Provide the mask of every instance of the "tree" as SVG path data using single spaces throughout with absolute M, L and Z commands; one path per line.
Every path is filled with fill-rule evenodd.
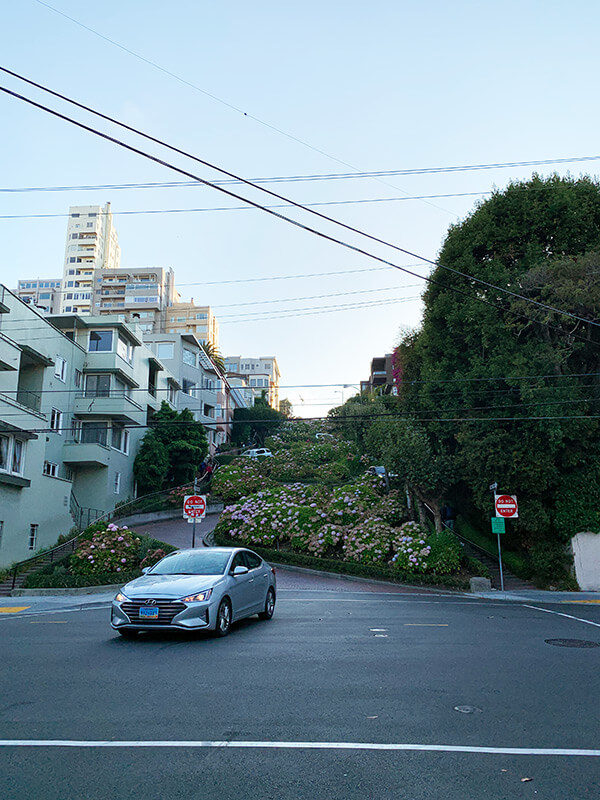
M 600 430 L 597 419 L 600 382 L 593 374 L 600 371 L 600 330 L 584 321 L 600 317 L 600 185 L 588 179 L 534 178 L 512 185 L 480 205 L 465 221 L 450 228 L 438 262 L 466 274 L 466 278 L 438 267 L 424 296 L 425 312 L 421 330 L 404 337 L 396 352 L 395 364 L 401 378 L 400 403 L 404 412 L 428 421 L 423 423 L 437 451 L 461 462 L 461 478 L 469 498 L 484 519 L 490 515 L 489 483 L 497 481 L 500 489 L 520 495 L 520 518 L 513 524 L 519 544 L 531 550 L 537 540 L 566 538 L 577 529 L 599 529 L 595 506 L 573 490 L 595 479 L 600 451 Z M 559 308 L 580 317 L 583 322 L 532 304 L 528 300 Z M 524 296 L 524 300 L 473 281 L 474 277 Z M 566 525 L 565 505 L 574 511 Z M 564 489 L 571 494 L 565 502 Z
M 215 345 L 210 342 L 204 342 L 201 346 L 205 353 L 210 358 L 217 368 L 221 373 L 225 373 L 225 365 L 223 357 L 219 349 Z
M 293 410 L 293 406 L 291 402 L 288 398 L 283 398 L 279 403 L 279 411 L 287 418 L 291 417 Z
M 160 409 L 151 420 L 151 427 L 144 437 L 134 463 L 134 473 L 140 493 L 145 493 L 176 486 L 192 481 L 208 451 L 208 444 L 203 426 L 194 419 L 192 412 L 188 409 L 177 412 L 163 400 Z
M 262 396 L 255 399 L 254 406 L 249 408 L 235 408 L 233 416 L 233 424 L 231 440 L 234 444 L 242 445 L 248 442 L 253 442 L 259 446 L 263 446 L 266 437 L 272 434 L 281 424 L 285 419 L 285 415 L 274 409 L 268 403 L 264 390 Z

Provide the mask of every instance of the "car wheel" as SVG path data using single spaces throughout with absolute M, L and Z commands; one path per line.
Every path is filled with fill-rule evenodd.
M 218 607 L 215 634 L 220 637 L 224 637 L 230 632 L 232 615 L 231 604 L 227 598 L 224 598 Z
M 274 614 L 275 606 L 275 594 L 274 589 L 270 588 L 267 594 L 265 604 L 265 610 L 258 615 L 260 619 L 265 620 L 270 620 Z
M 138 631 L 130 629 L 118 629 L 118 633 L 123 637 L 127 639 L 134 639 L 137 637 Z

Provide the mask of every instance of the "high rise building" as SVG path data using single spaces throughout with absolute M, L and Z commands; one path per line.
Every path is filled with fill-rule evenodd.
M 95 270 L 114 269 L 120 267 L 120 250 L 117 234 L 114 228 L 110 204 L 103 206 L 77 206 L 69 208 L 69 216 L 63 273 L 62 295 L 60 309 L 62 313 L 89 314 L 93 312 L 93 302 L 94 274 Z
M 143 333 L 160 333 L 165 331 L 167 313 L 178 295 L 174 287 L 174 274 L 172 268 L 148 267 L 100 269 L 94 271 L 93 305 L 95 314 L 121 314 L 127 322 L 136 323 Z

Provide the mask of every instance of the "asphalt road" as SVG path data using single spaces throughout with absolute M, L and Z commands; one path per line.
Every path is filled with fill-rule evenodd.
M 278 606 L 271 622 L 250 619 L 235 627 L 228 638 L 153 633 L 128 642 L 110 631 L 106 608 L 76 610 L 79 599 L 71 598 L 62 612 L 43 598 L 22 612 L 0 615 L 3 667 L 0 678 L 0 793 L 1 800 L 90 800 L 116 798 L 227 800 L 231 798 L 392 799 L 496 800 L 500 798 L 597 798 L 600 793 L 600 647 L 568 648 L 549 645 L 545 639 L 574 639 L 600 643 L 600 605 L 527 607 L 434 592 L 403 592 L 280 571 Z M 539 748 L 596 751 L 596 756 L 535 753 Z M 471 706 L 472 713 L 457 712 L 456 706 Z M 448 746 L 462 746 L 466 752 L 447 751 Z M 414 750 L 416 746 L 441 747 L 437 750 Z

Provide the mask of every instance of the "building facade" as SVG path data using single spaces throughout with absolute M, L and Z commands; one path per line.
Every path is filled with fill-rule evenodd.
M 397 394 L 393 374 L 393 354 L 386 354 L 385 356 L 379 357 L 374 357 L 371 362 L 370 374 L 368 380 L 360 382 L 360 387 L 361 392 L 375 392 L 381 394 Z
M 177 407 L 177 383 L 150 349 L 144 346 L 135 327 L 110 317 L 66 315 L 48 318 L 0 285 L 0 567 L 31 556 L 37 549 L 52 545 L 61 534 L 66 534 L 84 511 L 92 519 L 135 496 L 133 463 L 148 420 L 164 400 Z
M 109 203 L 104 206 L 78 206 L 70 208 L 64 259 L 62 293 L 60 313 L 92 314 L 93 310 L 94 271 L 112 269 L 120 267 L 120 249 Z
M 254 398 L 260 397 L 265 390 L 268 402 L 274 409 L 279 410 L 279 398 L 280 372 L 276 357 L 272 356 L 259 358 L 253 357 L 227 356 L 225 360 L 225 368 L 228 377 L 246 379 L 247 385 L 251 391 Z
M 93 290 L 92 294 L 94 313 L 102 315 L 122 315 L 125 321 L 137 324 L 142 333 L 157 333 L 164 332 L 168 310 L 178 296 L 174 287 L 174 274 L 172 269 L 160 267 L 97 269 L 94 273 Z
M 187 333 L 194 334 L 201 343 L 208 343 L 218 350 L 219 343 L 219 328 L 218 323 L 212 312 L 210 306 L 196 306 L 193 302 L 187 303 L 176 302 L 170 307 L 167 312 L 164 332 L 179 334 Z
M 36 307 L 39 310 L 49 314 L 59 313 L 62 294 L 62 279 L 58 278 L 49 279 L 33 279 L 19 280 L 16 292 L 17 296 L 26 303 Z

